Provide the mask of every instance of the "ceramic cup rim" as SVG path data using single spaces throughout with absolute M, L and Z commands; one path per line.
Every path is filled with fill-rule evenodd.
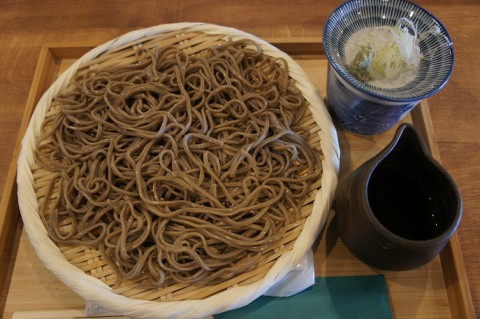
M 454 50 L 451 38 L 444 24 L 435 16 L 431 12 L 416 4 L 407 0 L 388 0 L 407 4 L 420 11 L 436 22 L 450 43 L 450 49 L 451 55 L 449 71 L 436 88 L 421 95 L 412 97 L 397 97 L 380 94 L 374 90 L 360 84 L 362 82 L 354 81 L 355 77 L 351 75 L 348 71 L 341 67 L 334 57 L 329 45 L 330 41 L 329 31 L 335 22 L 334 17 L 339 15 L 354 3 L 363 6 L 364 1 L 358 0 L 348 0 L 338 7 L 331 13 L 326 22 L 323 31 L 322 40 L 324 51 L 331 66 L 332 66 L 338 76 L 352 87 L 364 94 L 374 99 L 378 99 L 382 101 L 411 103 L 420 101 L 433 95 L 440 91 L 444 87 L 451 77 L 455 62 L 455 57 Z M 380 4 L 386 0 L 375 0 Z

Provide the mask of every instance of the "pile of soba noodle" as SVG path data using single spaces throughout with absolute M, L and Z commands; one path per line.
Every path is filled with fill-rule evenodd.
M 231 41 L 195 55 L 188 55 L 174 46 L 149 50 L 136 49 L 137 61 L 126 66 L 98 67 L 79 74 L 72 80 L 68 88 L 55 97 L 51 105 L 51 115 L 47 115 L 36 151 L 36 159 L 41 168 L 52 172 L 52 181 L 41 214 L 52 240 L 59 245 L 78 245 L 97 248 L 115 272 L 118 280 L 140 279 L 159 286 L 173 283 L 210 284 L 222 281 L 254 268 L 264 250 L 278 242 L 295 219 L 312 183 L 322 175 L 318 152 L 305 142 L 308 133 L 299 128 L 307 106 L 306 101 L 289 76 L 286 60 L 265 56 L 254 42 L 246 41 Z

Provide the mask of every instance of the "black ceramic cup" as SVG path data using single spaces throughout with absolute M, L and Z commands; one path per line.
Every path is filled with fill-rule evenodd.
M 407 270 L 422 266 L 433 260 L 442 250 L 458 227 L 462 213 L 462 203 L 459 190 L 450 176 L 440 164 L 431 157 L 423 140 L 415 128 L 408 124 L 402 124 L 391 141 L 380 153 L 357 169 L 339 186 L 334 203 L 340 236 L 347 248 L 360 260 L 373 267 L 385 270 Z

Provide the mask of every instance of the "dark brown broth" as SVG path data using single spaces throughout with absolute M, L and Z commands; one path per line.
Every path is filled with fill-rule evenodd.
M 448 228 L 449 219 L 448 207 L 436 189 L 434 180 L 428 178 L 427 174 L 409 167 L 411 160 L 398 153 L 388 157 L 377 166 L 371 176 L 368 188 L 368 197 L 370 206 L 377 219 L 391 232 L 403 238 L 413 240 L 427 240 L 438 236 Z

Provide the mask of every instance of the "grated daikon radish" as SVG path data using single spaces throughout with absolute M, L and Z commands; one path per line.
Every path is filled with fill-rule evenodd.
M 368 82 L 372 85 L 387 88 L 399 87 L 413 80 L 417 74 L 419 65 L 423 56 L 420 51 L 419 42 L 421 39 L 418 34 L 417 27 L 413 22 L 406 18 L 400 18 L 394 27 L 380 27 L 364 28 L 352 34 L 345 47 L 346 59 L 350 61 L 350 66 L 353 72 L 361 81 Z

